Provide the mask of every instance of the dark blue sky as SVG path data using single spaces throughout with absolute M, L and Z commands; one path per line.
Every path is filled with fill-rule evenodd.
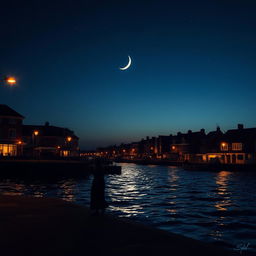
M 224 130 L 234 128 L 237 123 L 244 123 L 246 127 L 256 127 L 255 113 L 256 105 L 256 1 L 209 1 L 149 1 L 43 1 L 34 1 L 9 1 L 1 7 L 1 35 L 0 48 L 1 54 L 0 71 L 2 75 L 15 75 L 18 80 L 18 86 L 11 88 L 1 84 L 0 89 L 0 103 L 8 104 L 26 117 L 24 124 L 43 124 L 48 121 L 53 125 L 67 127 L 75 131 L 80 138 L 81 148 L 91 148 L 116 143 L 136 141 L 146 136 L 165 135 L 179 131 L 196 130 L 203 128 L 207 131 L 214 130 L 217 124 Z M 127 55 L 132 56 L 132 66 L 127 71 L 119 71 L 119 67 L 127 64 Z

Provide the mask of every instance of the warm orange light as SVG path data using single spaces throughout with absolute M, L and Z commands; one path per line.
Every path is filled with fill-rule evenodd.
M 59 149 L 62 147 L 58 146 L 56 147 Z
M 68 138 L 67 136 L 67 140 L 69 143 L 72 139 L 73 138 L 69 136 Z
M 124 148 L 123 152 L 125 153 L 126 151 Z
M 22 141 L 18 141 L 17 144 L 21 145 L 22 143 Z
M 132 152 L 135 152 L 135 148 L 134 149 L 133 147 Z
M 39 135 L 39 131 L 35 130 L 34 133 L 35 136 Z
M 175 150 L 177 148 L 174 146 L 172 146 L 172 150 Z
M 115 154 L 115 151 L 113 151 L 113 154 Z
M 225 147 L 226 145 L 227 144 L 223 142 L 221 145 L 223 146 L 221 147 Z
M 13 77 L 8 77 L 6 80 L 7 83 L 11 85 L 17 84 L 16 83 L 16 79 Z
M 149 148 L 152 150 L 155 148 L 153 147 Z

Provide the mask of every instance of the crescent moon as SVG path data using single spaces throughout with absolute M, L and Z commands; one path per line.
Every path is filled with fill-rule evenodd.
M 131 65 L 131 58 L 128 54 L 128 63 L 125 67 L 121 67 L 118 69 L 123 70 L 124 70 L 128 69 Z

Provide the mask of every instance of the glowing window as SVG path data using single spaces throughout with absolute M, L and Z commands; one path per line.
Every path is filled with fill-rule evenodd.
M 62 150 L 62 156 L 65 157 L 69 156 L 69 151 L 68 150 L 64 150 L 63 152 Z
M 5 156 L 16 156 L 17 154 L 17 145 L 9 144 L 0 144 L 0 155 Z
M 242 143 L 232 143 L 232 150 L 242 150 Z

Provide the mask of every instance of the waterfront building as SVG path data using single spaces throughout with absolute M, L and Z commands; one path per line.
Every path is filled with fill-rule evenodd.
M 69 130 L 68 128 L 64 128 L 55 126 L 51 126 L 47 121 L 44 125 L 23 125 L 22 130 L 24 145 L 24 155 L 31 156 L 31 155 L 35 156 L 50 157 L 55 156 L 66 157 L 70 157 L 79 156 L 79 151 L 78 144 L 79 138 L 75 135 L 73 131 Z
M 63 157 L 74 156 L 79 156 L 79 151 L 78 144 L 79 138 L 74 133 L 74 132 L 66 128 L 51 126 L 46 121 L 45 125 L 23 125 L 24 116 L 23 116 L 8 106 L 0 103 L 0 157 L 8 157 L 6 156 L 19 157 L 23 156 L 27 157 L 44 156 L 59 156 Z
M 161 135 L 157 137 L 157 158 L 160 159 L 168 159 L 170 155 L 171 150 L 170 147 L 172 139 L 172 135 L 167 136 Z
M 140 142 L 139 149 L 139 154 L 141 158 L 146 159 L 151 159 L 156 158 L 158 152 L 157 151 L 157 141 L 156 137 L 149 138 L 149 136 L 147 136 L 146 139 L 142 139 Z
M 225 134 L 219 131 L 213 136 L 211 133 L 211 138 L 212 139 L 208 138 L 207 143 L 207 148 L 206 152 L 202 156 L 204 162 L 217 162 L 227 164 L 245 164 L 256 163 L 256 128 L 244 128 L 243 124 L 238 124 L 237 129 L 228 130 Z
M 8 106 L 3 104 L 0 104 L 0 156 L 17 156 L 22 155 L 23 148 L 22 137 L 22 124 L 24 117 L 20 114 Z
M 108 151 L 108 158 L 135 159 L 147 160 L 161 159 L 173 162 L 204 163 L 242 164 L 256 163 L 256 128 L 246 128 L 240 123 L 237 128 L 229 130 L 224 134 L 218 126 L 215 131 L 212 131 L 206 134 L 204 129 L 194 132 L 190 130 L 186 133 L 177 132 L 177 135 L 162 136 L 143 139 L 140 141 L 113 147 Z M 101 148 L 101 151 L 103 152 L 107 149 Z

